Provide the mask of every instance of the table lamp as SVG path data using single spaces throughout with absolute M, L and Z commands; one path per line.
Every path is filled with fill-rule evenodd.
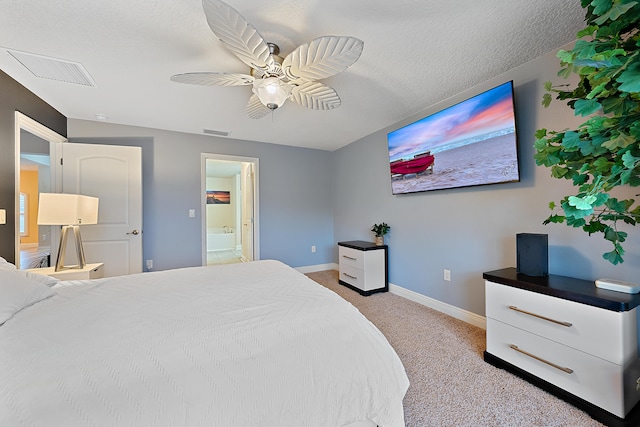
M 99 198 L 76 194 L 50 193 L 40 193 L 39 199 L 38 216 L 38 225 L 61 225 L 62 229 L 55 268 L 55 272 L 67 269 L 82 269 L 86 266 L 79 225 L 97 224 L 98 208 Z M 74 234 L 78 265 L 64 266 L 64 260 L 67 240 L 69 231 Z

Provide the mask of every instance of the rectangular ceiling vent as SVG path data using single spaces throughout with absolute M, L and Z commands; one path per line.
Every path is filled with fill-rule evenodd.
M 210 135 L 221 136 L 229 136 L 231 132 L 213 130 L 209 129 L 203 129 L 203 133 Z
M 75 62 L 19 51 L 7 49 L 7 52 L 32 73 L 36 77 L 92 87 L 97 87 L 97 85 L 86 70 L 81 64 Z

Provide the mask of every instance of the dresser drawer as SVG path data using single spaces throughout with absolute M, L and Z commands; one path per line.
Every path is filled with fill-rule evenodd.
M 629 366 L 623 367 L 542 337 L 505 324 L 497 320 L 487 318 L 487 352 L 596 405 L 624 419 L 624 417 L 640 398 L 640 393 L 634 391 L 639 372 L 637 360 Z
M 340 266 L 348 266 L 353 267 L 359 269 L 364 269 L 365 263 L 365 252 L 361 251 L 351 248 L 347 247 L 339 246 L 339 262 Z
M 623 365 L 637 357 L 637 327 L 636 310 L 624 312 L 616 312 L 521 289 L 486 281 L 486 316 L 521 329 L 601 358 L 619 365 Z

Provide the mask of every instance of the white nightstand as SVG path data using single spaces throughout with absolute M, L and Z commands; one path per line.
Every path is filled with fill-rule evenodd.
M 61 271 L 55 272 L 55 267 L 39 268 L 25 270 L 33 273 L 51 276 L 61 280 L 81 280 L 103 278 L 104 276 L 104 263 L 93 263 L 91 264 L 86 264 L 85 268 L 81 269 L 66 269 Z
M 371 242 L 359 241 L 349 241 L 347 242 L 338 242 L 339 250 L 339 270 L 340 276 L 339 283 L 352 289 L 366 296 L 378 292 L 384 292 L 388 291 L 388 273 L 387 266 L 388 262 L 387 245 L 378 246 Z

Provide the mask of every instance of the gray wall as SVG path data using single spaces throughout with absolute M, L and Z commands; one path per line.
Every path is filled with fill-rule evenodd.
M 579 123 L 568 107 L 560 101 L 554 101 L 549 109 L 544 109 L 540 103 L 544 92 L 542 86 L 546 80 L 565 83 L 555 75 L 560 66 L 555 51 L 429 108 L 395 125 L 377 132 L 334 152 L 334 234 L 336 241 L 359 239 L 372 241 L 371 224 L 385 221 L 392 227 L 386 241 L 389 245 L 390 281 L 394 284 L 472 312 L 484 315 L 484 290 L 482 272 L 516 265 L 515 235 L 520 232 L 549 234 L 549 273 L 589 279 L 606 277 L 637 282 L 640 275 L 640 228 L 621 227 L 630 234 L 624 245 L 626 252 L 624 265 L 613 266 L 600 255 L 612 248 L 600 237 L 589 237 L 583 231 L 556 224 L 545 226 L 541 223 L 549 215 L 548 203 L 553 200 L 558 201 L 566 194 L 574 194 L 569 181 L 552 179 L 549 169 L 535 166 L 533 144 L 535 130 L 542 127 L 555 130 L 561 130 Z M 515 85 L 521 178 L 522 182 L 393 196 L 391 192 L 386 138 L 388 132 L 491 88 L 512 79 Z M 623 197 L 633 197 L 639 191 L 628 187 L 617 193 Z M 443 269 L 451 270 L 451 282 L 443 281 Z
M 542 83 L 547 80 L 563 83 L 556 76 L 558 61 L 552 52 L 364 138 L 332 153 L 322 151 L 78 120 L 68 120 L 69 136 L 76 141 L 109 143 L 112 138 L 143 147 L 144 210 L 144 259 L 153 259 L 157 270 L 201 264 L 201 220 L 188 218 L 188 209 L 200 210 L 200 152 L 260 158 L 260 182 L 261 258 L 279 259 L 295 267 L 337 262 L 336 241 L 359 239 L 372 240 L 371 225 L 384 220 L 393 227 L 386 240 L 390 247 L 390 279 L 392 283 L 472 312 L 484 315 L 484 289 L 481 272 L 515 265 L 515 235 L 520 232 L 547 233 L 550 237 L 550 273 L 590 279 L 606 277 L 637 282 L 640 272 L 640 228 L 622 227 L 629 234 L 624 265 L 612 266 L 600 256 L 611 248 L 604 240 L 561 225 L 542 226 L 542 221 L 549 215 L 547 204 L 573 191 L 570 183 L 550 178 L 548 169 L 535 166 L 533 159 L 533 133 L 539 127 L 560 130 L 580 123 L 565 105 L 556 100 L 548 110 L 541 107 Z M 508 80 L 514 80 L 518 121 L 521 182 L 515 183 L 396 196 L 391 196 L 386 138 L 388 132 Z M 0 158 L 0 208 L 8 209 L 8 224 L 0 227 L 0 255 L 13 261 L 13 226 L 14 197 L 13 142 L 14 110 L 19 110 L 63 135 L 68 135 L 63 116 L 0 71 L 0 145 L 3 154 Z M 619 197 L 634 197 L 638 189 L 625 188 L 617 192 Z M 451 269 L 451 282 L 443 281 L 443 269 Z M 317 245 L 318 251 L 312 255 L 310 245 Z
M 200 160 L 201 152 L 259 158 L 260 259 L 278 259 L 294 267 L 333 263 L 333 218 L 331 188 L 331 152 L 182 133 L 137 127 L 69 119 L 69 139 L 74 142 L 130 144 L 143 146 L 143 199 L 144 259 L 154 259 L 154 270 L 202 265 L 200 202 L 203 196 L 200 192 Z M 196 209 L 197 218 L 188 218 L 188 209 Z M 311 245 L 317 246 L 317 253 L 311 253 Z
M 41 123 L 61 135 L 66 136 L 67 132 L 66 117 L 0 70 L 0 209 L 6 209 L 7 223 L 0 226 L 0 256 L 11 262 L 15 262 L 15 126 L 15 111 L 18 111 Z

